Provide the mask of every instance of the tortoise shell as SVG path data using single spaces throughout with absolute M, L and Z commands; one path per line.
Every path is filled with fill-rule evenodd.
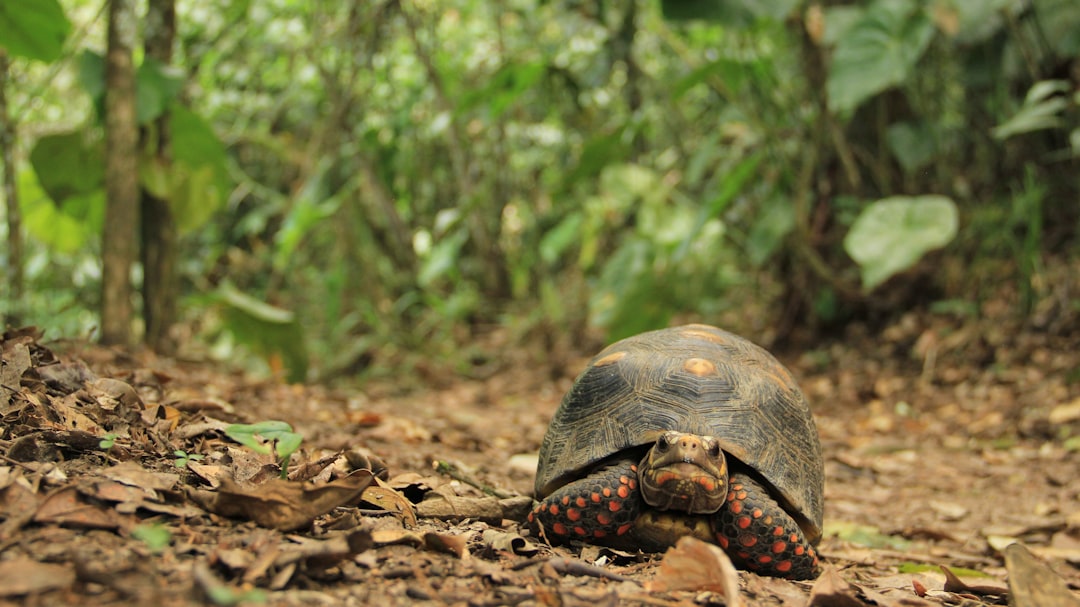
M 706 325 L 696 324 L 644 333 L 613 343 L 594 357 L 561 402 L 542 441 L 535 483 L 536 496 L 541 499 L 567 483 L 587 474 L 596 464 L 626 450 L 645 449 L 663 432 L 670 430 L 717 437 L 724 452 L 759 477 L 782 506 L 794 517 L 811 543 L 820 537 L 822 528 L 824 471 L 819 437 L 807 401 L 787 369 L 768 352 L 740 336 Z

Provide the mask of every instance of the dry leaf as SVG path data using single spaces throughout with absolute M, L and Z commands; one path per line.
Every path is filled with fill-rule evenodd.
M 428 550 L 450 554 L 462 560 L 467 560 L 469 556 L 467 548 L 467 540 L 466 536 L 442 534 L 432 532 L 428 532 L 423 535 L 424 545 Z
M 47 496 L 39 507 L 33 518 L 36 523 L 53 523 L 76 527 L 103 529 L 116 529 L 121 526 L 122 520 L 114 510 L 100 507 L 83 501 L 78 490 L 73 486 L 68 485 L 53 492 Z
M 8 597 L 36 593 L 69 587 L 75 580 L 75 574 L 71 567 L 62 565 L 41 563 L 28 558 L 17 558 L 0 562 L 0 596 Z
M 688 536 L 680 539 L 674 547 L 669 549 L 662 558 L 656 578 L 646 583 L 646 589 L 652 592 L 659 592 L 679 590 L 711 591 L 724 595 L 725 603 L 730 607 L 742 607 L 743 601 L 739 591 L 739 579 L 735 568 L 729 557 L 717 546 Z
M 229 479 L 222 479 L 221 487 L 216 491 L 189 490 L 189 494 L 192 499 L 208 510 L 222 516 L 252 520 L 261 526 L 290 532 L 307 526 L 316 518 L 338 507 L 354 501 L 370 484 L 372 477 L 367 471 L 359 471 L 352 475 L 327 484 L 317 485 L 298 483 L 276 479 L 251 487 L 242 486 Z
M 367 487 L 360 497 L 362 501 L 392 513 L 407 527 L 415 527 L 417 523 L 417 515 L 413 504 L 400 493 L 390 488 L 381 480 L 375 479 L 375 483 Z M 363 470 L 367 475 L 372 473 L 367 470 Z
M 1021 544 L 1015 543 L 1005 549 L 1005 558 L 1008 575 L 1008 584 L 1010 592 L 1009 603 L 1010 607 L 1080 607 L 1080 600 L 1068 588 L 1064 580 L 1051 569 L 1039 561 Z
M 842 579 L 835 567 L 826 565 L 821 575 L 812 587 L 808 607 L 864 607 L 864 603 L 855 597 L 856 589 Z
M 531 556 L 535 554 L 539 551 L 539 546 L 520 535 L 515 533 L 509 533 L 494 529 L 488 529 L 482 532 L 482 542 L 489 548 L 494 551 L 505 552 L 526 556 Z
M 944 566 L 939 566 L 946 578 L 943 589 L 947 592 L 962 593 L 968 593 L 979 595 L 1006 596 L 1007 592 L 1006 587 L 985 585 L 970 585 L 964 582 L 948 568 Z

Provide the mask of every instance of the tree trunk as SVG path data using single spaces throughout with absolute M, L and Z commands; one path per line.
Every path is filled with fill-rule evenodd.
M 138 135 L 136 117 L 134 72 L 132 55 L 136 29 L 135 0 L 110 0 L 107 42 L 105 112 L 106 152 L 105 162 L 106 204 L 102 251 L 101 342 L 108 344 L 131 344 L 133 308 L 132 300 L 131 269 L 136 257 L 137 220 L 139 195 L 137 172 L 137 149 Z
M 145 326 L 144 343 L 159 354 L 172 354 L 176 349 L 171 336 L 171 328 L 175 322 L 177 311 L 177 250 L 178 236 L 170 200 L 157 197 L 143 188 L 140 199 L 143 278 L 142 297 Z M 145 54 L 165 66 L 171 63 L 175 29 L 175 0 L 150 0 L 146 20 Z M 170 115 L 168 110 L 155 121 L 155 128 L 142 131 L 144 136 L 156 134 L 156 141 L 147 142 L 153 145 L 154 161 L 169 174 L 172 168 L 171 135 L 169 128 Z
M 5 315 L 0 318 L 0 330 L 5 325 L 18 326 L 22 323 L 24 279 L 22 261 L 21 215 L 16 184 L 16 168 L 14 162 L 14 150 L 16 129 L 9 116 L 6 92 L 9 81 L 10 62 L 5 50 L 0 47 L 0 162 L 4 166 L 3 189 L 7 213 L 8 244 L 7 249 L 10 276 L 8 280 L 9 290 L 6 296 L 9 302 Z

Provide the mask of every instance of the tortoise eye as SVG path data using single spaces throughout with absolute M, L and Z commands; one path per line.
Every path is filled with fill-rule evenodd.
M 666 435 L 661 435 L 656 442 L 656 448 L 661 452 L 667 451 L 671 445 L 670 441 Z
M 717 442 L 709 441 L 707 448 L 707 452 L 710 458 L 718 458 L 720 455 L 720 446 Z

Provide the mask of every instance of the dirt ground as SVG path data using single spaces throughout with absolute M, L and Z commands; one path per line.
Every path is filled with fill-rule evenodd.
M 811 402 L 826 456 L 825 536 L 819 547 L 826 569 L 817 581 L 797 582 L 726 572 L 724 561 L 702 545 L 682 545 L 665 555 L 636 554 L 589 547 L 553 548 L 527 533 L 519 523 L 529 506 L 535 457 L 549 418 L 591 352 L 561 362 L 566 373 L 515 362 L 514 356 L 486 380 L 366 386 L 361 390 L 335 390 L 256 380 L 212 364 L 179 361 L 74 343 L 46 341 L 30 330 L 4 334 L 0 447 L 0 605 L 195 605 L 199 604 L 340 605 L 953 605 L 1006 604 L 1009 587 L 1022 600 L 1026 586 L 1059 594 L 1030 604 L 1080 605 L 1080 330 L 1073 314 L 1048 323 L 1015 322 L 1007 309 L 986 308 L 979 319 L 921 312 L 875 331 L 858 324 L 817 349 L 776 353 L 793 371 Z M 287 421 L 304 442 L 292 456 L 288 480 L 280 480 L 275 456 L 237 442 L 232 423 Z

